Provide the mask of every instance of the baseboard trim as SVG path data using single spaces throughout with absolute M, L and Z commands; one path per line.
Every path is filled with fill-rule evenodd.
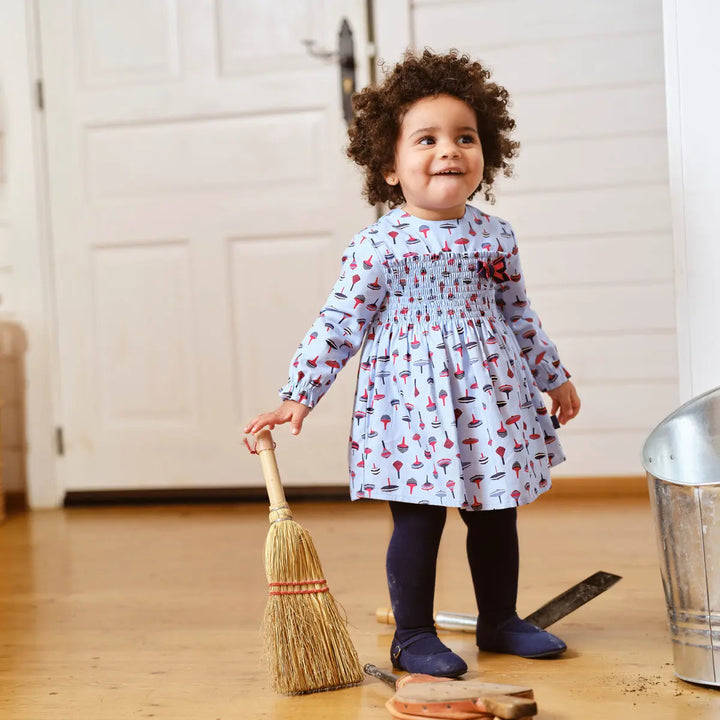
M 63 504 L 67 507 L 79 506 L 120 504 L 138 505 L 171 504 L 238 503 L 268 503 L 267 492 L 263 486 L 238 488 L 201 488 L 134 490 L 68 491 Z M 348 490 L 346 485 L 318 487 L 284 487 L 287 502 L 318 501 L 335 501 L 348 499 Z
M 267 495 L 264 486 L 238 488 L 198 488 L 176 489 L 136 490 L 71 491 L 66 494 L 64 503 L 65 507 L 122 504 L 133 505 L 225 503 L 267 503 Z M 632 499 L 648 498 L 647 483 L 644 476 L 618 476 L 606 477 L 591 476 L 587 477 L 566 477 L 553 479 L 553 488 L 543 497 L 549 500 L 604 500 L 617 498 Z M 285 493 L 289 502 L 318 501 L 346 501 L 349 497 L 347 485 L 285 487 Z
M 638 475 L 636 476 L 603 476 L 569 477 L 553 478 L 551 491 L 547 493 L 547 498 L 551 500 L 577 499 L 596 500 L 604 500 L 612 498 L 637 499 L 649 499 L 646 476 Z
M 27 498 L 26 493 L 21 490 L 11 490 L 5 492 L 5 508 L 8 513 L 23 511 L 28 510 Z
M 26 493 L 22 491 L 11 490 L 11 491 L 0 492 L 0 522 L 10 515 L 26 511 L 28 508 Z

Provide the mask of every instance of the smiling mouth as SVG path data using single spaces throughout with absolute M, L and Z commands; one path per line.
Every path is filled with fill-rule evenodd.
M 462 172 L 458 171 L 450 170 L 446 170 L 448 171 L 442 171 L 434 174 L 439 176 L 446 175 L 453 175 L 455 176 L 464 174 Z

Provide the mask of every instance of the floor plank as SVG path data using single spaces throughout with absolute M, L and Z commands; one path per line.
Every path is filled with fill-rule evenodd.
M 390 717 L 383 706 L 393 691 L 373 678 L 356 688 L 296 697 L 277 697 L 270 692 L 262 663 L 259 624 L 267 597 L 262 552 L 268 526 L 266 505 L 250 504 L 80 508 L 12 515 L 0 527 L 0 683 L 0 716 L 3 720 L 114 719 L 230 720 L 235 718 L 371 720 Z M 596 570 L 618 573 L 624 580 L 552 627 L 571 648 L 561 659 L 540 661 L 477 652 L 471 634 L 443 633 L 443 639 L 469 662 L 469 678 L 533 686 L 542 720 L 618 717 L 702 720 L 720 717 L 720 693 L 675 679 L 649 505 L 642 499 L 625 498 L 623 502 L 543 499 L 520 510 L 521 568 L 519 612 L 526 614 Z M 384 502 L 367 501 L 359 503 L 300 502 L 292 506 L 297 520 L 311 532 L 333 595 L 341 602 L 349 618 L 351 635 L 362 660 L 387 668 L 392 628 L 375 622 L 375 609 L 388 604 L 383 558 L 391 527 Z M 472 588 L 466 564 L 462 522 L 452 513 L 441 546 L 436 609 L 473 612 Z

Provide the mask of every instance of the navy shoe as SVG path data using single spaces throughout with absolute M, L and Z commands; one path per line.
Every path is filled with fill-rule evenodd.
M 566 644 L 556 636 L 520 619 L 516 614 L 497 627 L 489 630 L 481 629 L 478 624 L 477 637 L 478 648 L 485 651 L 518 655 L 527 658 L 547 658 L 556 656 L 564 652 L 567 648 Z
M 441 677 L 457 677 L 465 673 L 468 669 L 464 660 L 444 645 L 434 632 L 420 632 L 402 643 L 398 641 L 397 636 L 393 638 L 390 651 L 393 667 L 412 673 L 421 673 Z M 413 653 L 411 647 L 422 640 L 423 653 Z

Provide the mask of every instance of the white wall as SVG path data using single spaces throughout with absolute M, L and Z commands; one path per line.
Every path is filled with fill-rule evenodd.
M 641 475 L 640 447 L 650 429 L 678 404 L 678 388 L 671 224 L 668 183 L 661 0 L 484 0 L 414 0 L 410 35 L 415 47 L 444 51 L 454 46 L 485 62 L 494 72 L 494 79 L 510 90 L 521 148 L 514 178 L 497 182 L 497 204 L 488 211 L 510 219 L 517 233 L 531 297 L 573 378 L 584 403 L 581 415 L 561 432 L 569 460 L 554 473 L 559 476 Z M 397 55 L 397 48 L 381 42 L 388 35 L 378 28 L 379 51 Z
M 57 505 L 59 496 L 55 482 L 55 451 L 53 441 L 54 422 L 51 386 L 51 353 L 49 300 L 50 286 L 49 257 L 40 212 L 41 147 L 37 130 L 38 116 L 33 102 L 34 70 L 32 17 L 28 13 L 33 4 L 20 0 L 1 0 L 0 9 L 0 294 L 0 323 L 11 324 L 2 333 L 3 368 L 8 356 L 15 356 L 22 335 L 28 346 L 24 358 L 27 459 L 27 473 L 37 481 L 29 486 L 29 501 L 35 507 Z M 26 438 L 11 429 L 18 420 L 17 415 L 6 413 L 5 419 L 12 434 L 3 438 L 6 451 L 6 489 L 21 490 L 20 474 L 23 469 L 25 448 L 17 445 Z M 17 397 L 11 393 L 23 390 L 4 372 L 1 388 L 14 414 L 18 406 Z
M 639 449 L 649 429 L 681 400 L 720 383 L 719 288 L 714 282 L 720 262 L 720 245 L 714 239 L 720 207 L 711 194 L 720 185 L 719 102 L 707 69 L 719 65 L 713 29 L 718 26 L 720 7 L 712 0 L 677 5 L 677 0 L 664 1 L 665 39 L 663 45 L 662 0 L 475 0 L 376 0 L 379 57 L 394 61 L 408 44 L 440 50 L 455 46 L 487 62 L 512 93 L 522 150 L 514 179 L 498 183 L 498 203 L 491 211 L 511 219 L 517 231 L 534 303 L 572 372 L 585 404 L 580 418 L 562 432 L 570 460 L 557 470 L 560 476 L 640 474 Z M 51 322 L 46 295 L 51 292 L 48 250 L 37 209 L 40 201 L 37 161 L 41 154 L 32 99 L 33 72 L 32 29 L 24 0 L 4 0 L 0 4 L 0 295 L 0 321 L 18 322 L 26 331 L 29 347 L 26 359 L 30 473 L 37 479 L 34 506 L 58 502 L 54 473 Z M 665 70 L 667 74 L 667 129 L 665 117 Z M 680 372 L 678 381 L 676 340 L 680 348 Z M 675 290 L 679 325 L 675 329 Z M 666 161 L 669 134 L 670 173 Z
M 720 51 L 717 44 L 717 29 L 720 25 L 720 5 L 714 0 L 698 0 L 686 3 L 664 0 L 668 133 L 672 217 L 676 270 L 676 283 L 681 396 L 684 400 L 720 385 L 720 243 L 717 238 L 720 221 L 720 203 L 717 198 L 720 185 L 720 99 L 716 87 L 716 70 L 720 65 Z

